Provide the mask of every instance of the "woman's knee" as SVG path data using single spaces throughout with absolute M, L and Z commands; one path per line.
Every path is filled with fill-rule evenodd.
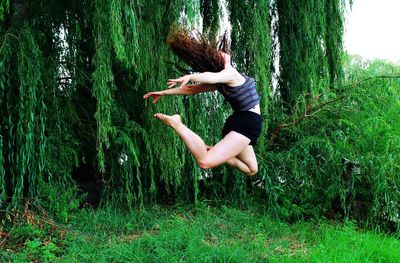
M 258 166 L 257 164 L 255 165 L 249 166 L 249 168 L 250 172 L 246 174 L 249 176 L 255 176 L 253 175 L 257 174 L 258 170 Z
M 214 162 L 213 164 L 213 161 L 207 158 L 203 158 L 205 159 L 197 160 L 196 159 L 198 166 L 202 169 L 210 169 L 216 166 Z

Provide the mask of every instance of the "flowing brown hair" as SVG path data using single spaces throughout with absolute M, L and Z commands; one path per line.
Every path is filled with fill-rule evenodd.
M 220 37 L 218 41 L 209 39 L 199 32 L 190 33 L 186 28 L 181 25 L 173 25 L 168 35 L 167 42 L 173 53 L 190 66 L 192 71 L 197 72 L 218 72 L 224 69 L 224 60 L 219 52 L 221 51 L 227 53 L 227 38 L 226 33 L 221 37 Z

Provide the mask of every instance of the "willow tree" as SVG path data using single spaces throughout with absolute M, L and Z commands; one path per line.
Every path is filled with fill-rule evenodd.
M 179 22 L 191 28 L 200 28 L 211 37 L 217 37 L 227 27 L 234 60 L 239 69 L 256 78 L 265 124 L 257 151 L 260 162 L 260 174 L 265 177 L 268 173 L 265 161 L 267 130 L 269 120 L 272 44 L 279 40 L 281 65 L 280 99 L 289 104 L 297 95 L 331 86 L 340 78 L 340 59 L 343 10 L 341 1 L 249 0 L 189 0 L 144 1 L 140 0 L 72 0 L 61 4 L 54 0 L 8 0 L 0 2 L 0 122 L 1 126 L 0 149 L 0 200 L 17 205 L 23 197 L 35 197 L 41 195 L 49 183 L 66 186 L 72 185 L 77 180 L 88 179 L 102 186 L 103 200 L 116 200 L 131 207 L 159 199 L 173 198 L 185 201 L 196 201 L 201 194 L 214 198 L 222 197 L 231 202 L 242 201 L 247 192 L 246 177 L 224 166 L 208 171 L 200 170 L 182 142 L 174 133 L 152 117 L 155 112 L 180 113 L 187 124 L 209 144 L 217 143 L 224 120 L 231 113 L 220 95 L 202 94 L 191 97 L 163 97 L 157 105 L 151 105 L 141 97 L 148 91 L 164 89 L 166 80 L 182 73 L 174 65 L 181 63 L 179 68 L 190 70 L 170 52 L 166 44 L 170 25 Z M 271 40 L 271 6 L 277 9 L 279 33 Z M 221 18 L 226 15 L 230 25 L 220 24 Z M 206 183 L 211 175 L 211 183 Z
M 344 28 L 344 15 L 346 0 L 304 0 L 300 1 L 286 0 L 276 0 L 273 6 L 276 11 L 278 21 L 277 26 L 277 36 L 279 40 L 280 73 L 279 84 L 279 91 L 281 95 L 282 101 L 287 109 L 291 112 L 301 98 L 306 94 L 316 95 L 318 93 L 325 92 L 330 89 L 334 91 L 342 79 L 342 60 L 343 52 L 342 45 L 343 41 L 342 37 Z

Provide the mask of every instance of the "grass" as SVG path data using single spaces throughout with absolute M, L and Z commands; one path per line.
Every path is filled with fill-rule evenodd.
M 2 262 L 133 262 L 400 262 L 400 241 L 392 236 L 360 230 L 353 224 L 342 225 L 325 222 L 299 222 L 291 225 L 274 220 L 256 211 L 248 210 L 241 210 L 224 206 L 217 208 L 202 204 L 197 208 L 180 207 L 166 208 L 156 206 L 141 212 L 136 211 L 128 213 L 110 208 L 91 210 L 86 209 L 73 214 L 68 224 L 60 224 L 50 221 L 41 221 L 32 219 L 8 229 L 8 237 L 1 242 L 3 249 L 0 258 Z

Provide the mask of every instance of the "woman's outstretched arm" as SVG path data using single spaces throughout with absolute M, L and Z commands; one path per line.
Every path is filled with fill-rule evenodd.
M 157 102 L 161 96 L 168 95 L 190 95 L 205 92 L 212 91 L 216 90 L 216 86 L 211 84 L 207 84 L 201 83 L 202 84 L 189 85 L 185 85 L 180 87 L 163 90 L 161 91 L 149 92 L 142 97 L 145 99 L 152 97 L 153 97 L 153 103 L 157 103 Z
M 171 87 L 181 82 L 181 87 L 186 85 L 189 81 L 196 82 L 200 82 L 206 84 L 211 84 L 222 83 L 226 84 L 230 86 L 237 86 L 243 83 L 245 79 L 241 74 L 237 72 L 237 70 L 232 67 L 223 70 L 219 72 L 207 72 L 191 74 L 183 76 L 177 79 L 170 79 L 167 84 Z

